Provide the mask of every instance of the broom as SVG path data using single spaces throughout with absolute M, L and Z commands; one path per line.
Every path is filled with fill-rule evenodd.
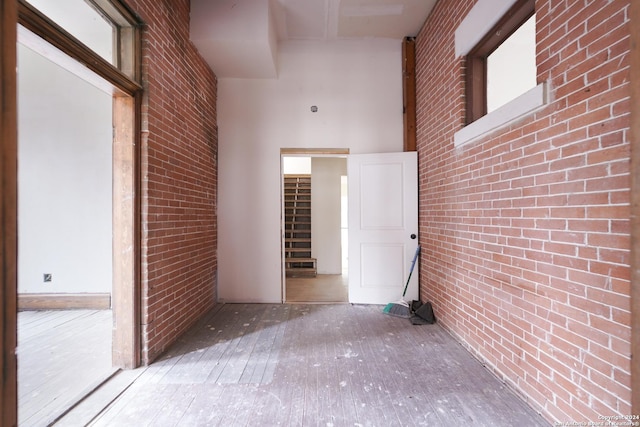
M 399 301 L 387 304 L 383 309 L 383 313 L 386 314 L 397 317 L 407 318 L 411 318 L 411 310 L 408 303 L 404 300 L 415 264 L 418 256 L 420 252 L 420 245 L 418 245 L 415 252 L 412 262 L 408 278 L 401 298 Z

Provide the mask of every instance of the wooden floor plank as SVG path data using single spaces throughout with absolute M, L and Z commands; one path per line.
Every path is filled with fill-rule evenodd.
M 18 316 L 20 321 L 19 334 L 18 332 L 19 342 L 19 346 L 27 343 L 33 338 L 42 334 L 46 334 L 63 324 L 81 319 L 93 311 L 87 310 L 58 310 L 54 311 L 21 311 Z
M 498 380 L 438 325 L 413 326 L 408 320 L 383 315 L 382 307 L 368 306 L 305 304 L 272 305 L 268 304 L 227 304 L 181 339 L 156 363 L 147 368 L 121 396 L 106 408 L 95 408 L 100 414 L 92 425 L 107 426 L 255 425 L 326 426 L 358 425 L 367 426 L 437 426 L 470 425 L 511 426 L 516 425 L 549 426 L 516 395 Z M 201 380 L 203 373 L 209 377 L 207 382 Z M 272 375 L 266 374 L 272 365 Z
M 405 414 L 412 413 L 412 417 L 408 418 L 414 423 L 419 422 L 418 415 L 430 412 L 430 406 L 423 404 L 418 408 L 413 398 L 416 393 L 411 392 L 411 375 L 405 362 L 410 358 L 411 352 L 403 349 L 411 349 L 415 343 L 410 340 L 397 340 L 399 334 L 392 332 L 394 327 L 409 333 L 405 319 L 379 317 L 376 323 L 368 322 L 361 322 L 362 331 L 360 335 L 365 336 L 371 335 L 376 336 L 376 331 L 383 332 L 382 339 L 366 339 L 361 342 L 369 348 L 364 349 L 367 354 L 382 354 L 384 357 L 377 357 L 370 361 L 377 370 L 383 370 L 386 366 L 393 373 L 382 378 L 381 388 L 387 395 L 389 400 L 393 406 L 393 411 L 389 410 L 385 413 L 394 414 L 394 418 L 390 422 L 397 423 L 398 419 L 407 418 Z M 405 323 L 404 329 L 402 323 Z
M 307 278 L 302 277 L 298 278 L 286 278 L 286 303 L 348 303 L 348 276 L 339 274 L 320 274 L 315 277 Z
M 334 364 L 343 360 L 345 354 L 344 345 L 341 339 L 332 339 L 324 339 L 326 363 L 326 368 L 324 378 L 325 383 L 327 384 L 336 408 L 331 414 L 331 422 L 339 424 L 358 419 L 358 412 L 362 410 L 359 404 L 359 399 L 354 398 L 354 393 L 352 389 L 346 387 L 347 381 L 343 379 L 344 374 L 340 368 Z M 321 310 L 324 316 L 323 329 L 336 328 L 334 316 L 331 310 Z M 335 376 L 337 372 L 339 376 Z
M 274 313 L 274 320 L 276 327 L 276 332 L 274 337 L 273 346 L 269 349 L 269 353 L 266 364 L 261 383 L 266 384 L 270 384 L 273 380 L 275 371 L 278 365 L 282 347 L 283 346 L 286 327 L 290 314 L 290 306 L 272 306 L 271 308 Z
M 102 408 L 106 407 L 117 399 L 145 370 L 145 368 L 138 368 L 138 369 L 119 371 L 115 374 L 111 380 L 98 387 L 56 423 L 56 427 L 70 427 L 85 426 L 92 422 L 97 415 L 96 408 Z
M 264 314 L 259 320 L 258 329 L 253 332 L 257 337 L 253 353 L 247 363 L 239 382 L 244 383 L 259 384 L 264 381 L 270 382 L 272 376 L 271 369 L 269 375 L 265 376 L 270 360 L 272 361 L 271 366 L 275 367 L 279 350 L 277 341 L 281 342 L 279 333 L 281 329 L 282 320 L 277 306 L 272 306 L 271 309 L 265 310 Z
M 256 330 L 259 326 L 257 323 L 257 318 L 253 312 L 248 312 L 250 308 L 244 307 L 245 316 L 238 316 L 237 331 L 229 348 L 229 351 L 225 353 L 225 361 L 224 368 L 220 373 L 216 381 L 217 383 L 226 384 L 235 384 L 239 383 L 245 370 L 256 345 L 258 336 Z
M 164 404 L 160 405 L 149 419 L 149 424 L 153 426 L 178 426 L 183 425 L 182 421 L 196 397 L 196 391 L 193 385 L 186 384 L 179 386 L 168 386 L 173 391 L 170 398 L 171 405 Z
M 391 404 L 393 410 L 386 409 L 385 414 L 389 416 L 388 423 L 391 425 L 396 423 L 403 418 L 404 413 L 412 413 L 413 417 L 409 420 L 415 423 L 415 418 L 419 413 L 428 412 L 430 409 L 426 404 L 418 408 L 414 399 L 407 389 L 407 380 L 402 376 L 397 374 L 398 370 L 396 367 L 394 374 L 383 377 L 372 376 L 371 382 L 367 386 L 366 393 L 378 392 L 379 396 L 384 396 Z M 361 338 L 359 342 L 362 347 L 363 354 L 371 356 L 376 355 L 385 354 L 387 347 L 384 341 L 375 338 L 377 333 L 382 329 L 379 323 L 386 323 L 392 319 L 378 318 L 376 323 L 363 321 L 359 315 L 357 325 L 359 329 L 358 336 Z M 376 357 L 363 361 L 370 367 L 369 372 L 380 372 L 381 370 L 388 369 L 389 357 Z M 373 337 L 371 340 L 366 337 Z M 381 404 L 384 404 L 384 397 Z
M 75 404 L 88 392 L 114 373 L 111 362 L 111 310 L 65 310 L 63 311 L 21 311 L 18 316 L 18 368 L 19 418 L 21 426 L 37 425 L 48 425 Z
M 266 416 L 271 416 L 283 425 L 302 425 L 305 411 L 305 390 L 299 386 L 307 383 L 308 369 L 300 369 L 300 363 L 304 361 L 305 349 L 300 346 L 296 337 L 305 336 L 305 322 L 310 310 L 310 306 L 304 305 L 291 305 L 283 340 L 281 361 L 274 373 L 274 380 L 270 386 L 271 391 L 279 403 L 279 411 L 274 414 L 266 410 Z M 281 369 L 284 364 L 289 369 Z
M 134 384 L 112 404 L 114 411 L 111 413 L 108 412 L 96 418 L 91 425 L 102 426 L 150 426 L 158 414 L 168 412 L 173 406 L 173 398 L 179 387 L 171 384 L 156 384 L 146 387 L 139 384 Z M 141 406 L 138 404 L 131 404 L 132 399 L 145 403 Z
M 216 342 L 217 346 L 221 345 L 222 353 L 215 353 L 218 357 L 209 374 L 206 381 L 209 383 L 233 384 L 238 382 L 244 368 L 244 352 L 248 344 L 243 341 L 249 320 L 253 315 L 255 308 L 253 305 L 238 305 L 240 306 L 229 305 L 227 310 L 222 310 L 216 319 L 219 325 Z
M 197 384 L 192 386 L 193 388 L 194 398 L 177 425 L 182 426 L 215 426 L 224 425 L 222 420 L 224 414 L 230 408 L 224 408 L 220 406 L 222 396 L 225 392 L 225 387 L 213 384 Z

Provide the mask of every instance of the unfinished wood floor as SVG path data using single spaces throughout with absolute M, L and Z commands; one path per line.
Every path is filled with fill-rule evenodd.
M 112 326 L 110 310 L 77 310 L 61 311 L 24 311 L 18 313 L 18 413 L 20 426 L 47 426 L 105 379 L 114 373 L 111 363 L 111 338 Z
M 286 278 L 286 301 L 289 303 L 348 303 L 348 276 L 339 274 L 331 275 L 320 274 L 313 278 Z
M 438 325 L 412 326 L 408 320 L 383 315 L 380 306 L 324 305 L 317 304 L 253 305 L 226 304 L 218 306 L 177 343 L 163 358 L 132 376 L 137 377 L 105 410 L 94 409 L 96 415 L 90 424 L 96 426 L 412 426 L 544 426 L 548 424 L 474 359 Z M 64 418 L 61 425 L 72 425 L 73 412 L 65 424 Z

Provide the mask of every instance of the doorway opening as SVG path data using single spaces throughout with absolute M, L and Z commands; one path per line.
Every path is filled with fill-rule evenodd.
M 281 154 L 282 205 L 281 209 L 282 226 L 283 282 L 283 301 L 287 303 L 348 303 L 348 246 L 347 161 L 345 152 L 335 153 L 320 153 L 313 151 L 289 152 Z
M 111 308 L 112 264 L 112 96 L 103 92 L 26 45 L 25 30 L 21 28 L 18 46 L 18 208 L 18 231 L 20 242 L 18 253 L 18 410 L 21 423 L 47 425 L 59 415 L 92 384 L 112 376 L 111 345 L 112 313 Z
M 136 314 L 132 306 L 122 302 L 122 295 L 135 293 L 134 233 L 135 227 L 135 102 L 133 96 L 122 91 L 24 27 L 18 26 L 18 59 L 18 233 L 20 240 L 18 255 L 18 413 L 22 424 L 50 425 L 121 367 L 129 367 L 119 355 L 132 353 L 119 337 L 125 336 L 130 341 L 137 341 L 133 319 Z

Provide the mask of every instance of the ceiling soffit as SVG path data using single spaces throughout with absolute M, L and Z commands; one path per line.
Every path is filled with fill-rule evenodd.
M 277 44 L 290 40 L 300 40 L 329 41 L 346 39 L 377 38 L 402 40 L 405 36 L 416 36 L 437 0 L 191 0 L 191 39 L 218 77 L 277 78 Z

